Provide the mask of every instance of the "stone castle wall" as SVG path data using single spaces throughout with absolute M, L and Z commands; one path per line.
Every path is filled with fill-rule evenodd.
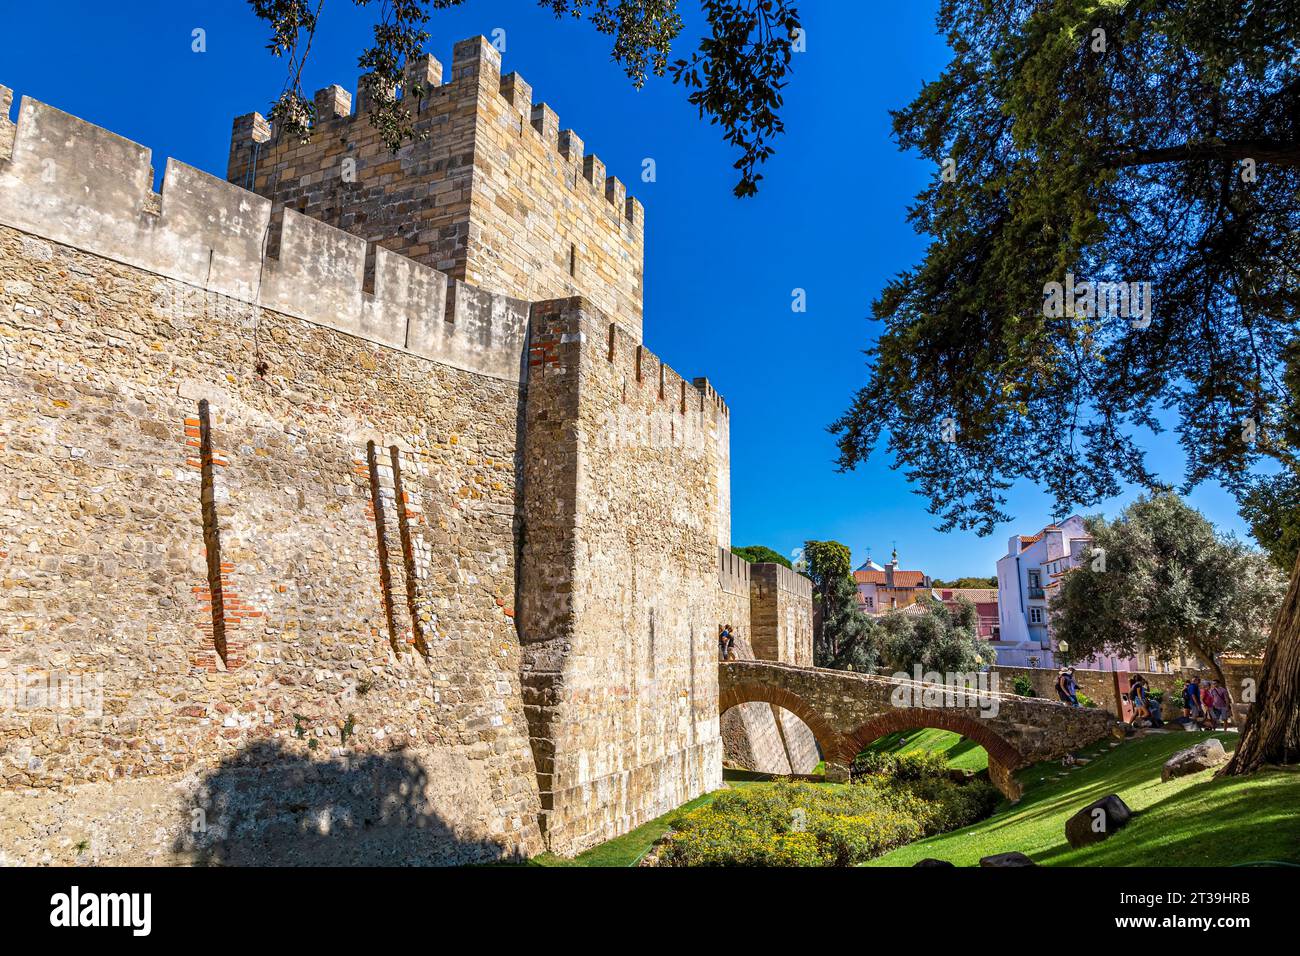
M 323 123 L 306 147 L 276 142 L 258 116 L 237 121 L 227 184 L 171 159 L 155 195 L 150 150 L 26 98 L 16 128 L 0 96 L 0 534 L 0 849 L 21 846 L 21 862 L 76 862 L 84 838 L 95 862 L 462 862 L 577 850 L 622 833 L 721 783 L 716 628 L 727 620 L 749 631 L 752 594 L 720 586 L 717 547 L 729 544 L 729 410 L 706 379 L 685 380 L 641 345 L 639 208 L 570 133 L 554 144 L 554 115 L 541 106 L 523 124 L 527 88 L 481 39 L 459 44 L 449 85 L 431 57 L 414 66 L 431 87 L 419 105 L 431 139 L 383 156 L 335 87 L 317 97 Z M 345 158 L 357 158 L 357 182 L 331 179 Z M 579 244 L 574 276 L 556 249 Z M 581 290 L 588 298 L 528 300 Z
M 757 658 L 812 667 L 812 583 L 808 578 L 780 564 L 754 564 L 751 598 L 752 641 Z
M 720 546 L 717 550 L 718 570 L 718 627 L 731 625 L 734 633 L 750 647 L 752 564 L 734 553 L 729 547 Z
M 791 769 L 773 709 L 767 703 L 751 702 L 730 709 L 720 717 L 720 730 L 723 741 L 724 758 L 731 764 L 766 773 L 789 774 Z M 736 640 L 734 651 L 739 660 L 752 660 L 755 656 L 750 642 L 751 628 L 751 594 L 753 565 L 727 548 L 719 546 L 718 552 L 719 606 L 718 627 L 730 624 Z
M 61 838 L 28 840 L 32 860 L 57 858 L 76 830 L 96 833 L 96 860 L 220 859 L 256 859 L 339 861 L 402 853 L 401 822 L 415 820 L 433 837 L 409 852 L 419 862 L 452 862 L 537 852 L 544 842 L 569 853 L 658 815 L 720 782 L 715 634 L 724 405 L 707 384 L 689 383 L 658 362 L 630 333 L 585 305 L 530 303 L 483 290 L 172 160 L 156 196 L 149 150 L 27 99 L 17 126 L 0 126 L 0 228 L 3 442 L 15 480 L 0 490 L 0 657 L 4 673 L 99 681 L 103 707 L 6 707 L 0 727 L 2 825 Z M 415 795 L 394 818 L 389 793 L 355 793 L 359 773 Z M 530 585 L 535 628 L 518 634 L 519 579 Z M 203 831 L 185 830 L 194 810 L 213 817 Z M 551 615 L 573 622 L 557 645 Z M 567 379 L 552 358 L 562 353 L 576 361 Z M 339 839 L 299 846 L 303 832 Z M 523 354 L 533 324 L 533 361 Z M 158 839 L 131 838 L 143 826 Z
M 575 852 L 647 821 L 721 783 L 721 746 L 718 733 L 716 512 L 708 490 L 715 482 L 712 419 L 723 413 L 717 402 L 678 375 L 582 299 L 567 299 L 534 306 L 525 441 L 523 579 L 520 634 L 524 649 L 525 700 L 536 751 L 547 842 L 560 852 Z
M 336 85 L 316 93 L 317 123 L 306 143 L 282 137 L 257 113 L 235 119 L 227 179 L 281 204 L 482 288 L 532 301 L 582 294 L 640 341 L 642 332 L 644 209 L 594 154 L 584 154 L 584 142 L 571 130 L 560 130 L 557 115 L 544 104 L 532 105 L 532 89 L 518 74 L 501 75 L 501 54 L 480 36 L 455 44 L 450 82 L 443 83 L 443 66 L 430 55 L 409 63 L 402 103 L 409 108 L 418 140 L 392 153 L 369 122 L 367 96 L 353 97 Z
M 735 624 L 737 658 L 741 660 L 773 660 L 807 666 L 812 666 L 812 612 L 810 580 L 776 563 L 751 564 L 728 549 L 719 548 L 719 582 L 722 601 L 722 622 Z M 792 713 L 767 703 L 751 702 L 732 707 L 720 717 L 725 757 L 729 762 L 756 771 L 775 774 L 810 773 L 820 760 L 815 737 L 803 722 Z
M 26 99 L 8 160 L 0 165 L 0 450 L 7 478 L 0 486 L 0 654 L 10 706 L 0 708 L 0 826 L 24 863 L 54 859 L 73 834 L 91 839 L 100 862 L 154 862 L 170 858 L 229 859 L 234 840 L 274 857 L 306 828 L 325 844 L 288 850 L 288 859 L 355 859 L 360 843 L 401 851 L 403 822 L 419 821 L 426 833 L 405 859 L 457 863 L 532 853 L 542 848 L 533 759 L 522 708 L 515 626 L 516 444 L 525 304 L 465 289 L 447 296 L 445 276 L 379 250 L 373 292 L 363 293 L 364 242 L 294 214 L 286 215 L 279 259 L 263 258 L 258 242 L 271 204 L 179 164 L 169 163 L 164 193 L 154 196 L 148 150 Z M 51 679 L 75 699 L 44 700 Z M 361 767 L 376 783 L 353 797 Z M 406 794 L 400 819 L 392 818 L 393 793 Z M 345 805 L 348 819 L 330 821 L 328 808 Z

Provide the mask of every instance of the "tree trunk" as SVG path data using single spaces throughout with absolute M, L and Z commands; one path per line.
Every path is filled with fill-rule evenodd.
M 1256 695 L 1236 750 L 1220 775 L 1245 775 L 1267 764 L 1292 764 L 1300 761 L 1300 556 L 1298 556 L 1287 593 L 1265 652 Z

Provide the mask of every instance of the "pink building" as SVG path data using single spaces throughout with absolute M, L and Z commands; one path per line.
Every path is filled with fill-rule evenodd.
M 1000 631 L 998 601 L 998 588 L 943 588 L 935 587 L 932 592 L 949 608 L 955 607 L 960 599 L 964 598 L 974 604 L 978 615 L 978 637 L 995 642 L 999 638 Z

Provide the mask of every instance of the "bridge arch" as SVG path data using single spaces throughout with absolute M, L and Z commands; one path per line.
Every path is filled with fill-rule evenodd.
M 758 683 L 743 683 L 719 691 L 719 715 L 724 714 L 733 707 L 752 702 L 765 703 L 779 707 L 792 713 L 807 726 L 812 733 L 825 759 L 839 761 L 843 742 L 840 734 L 827 723 L 824 717 L 799 696 L 784 688 Z
M 989 722 L 956 711 L 913 707 L 889 709 L 876 713 L 850 729 L 837 725 L 843 719 L 841 715 L 824 713 L 799 694 L 780 683 L 741 679 L 735 682 L 727 682 L 719 689 L 719 715 L 744 703 L 759 702 L 777 706 L 794 714 L 810 729 L 823 755 L 828 779 L 847 781 L 852 760 L 874 741 L 893 732 L 925 728 L 936 728 L 958 733 L 976 742 L 987 751 L 990 781 L 1011 801 L 1018 800 L 1024 790 L 1014 776 L 1014 771 L 1033 762 L 989 726 Z
M 882 713 L 869 719 L 854 730 L 843 735 L 845 741 L 854 756 L 882 737 L 895 732 L 931 728 L 951 731 L 968 738 L 984 748 L 988 756 L 988 768 L 990 780 L 1009 800 L 1016 801 L 1023 794 L 1023 788 L 1014 777 L 1015 770 L 1031 762 L 1013 746 L 989 727 L 987 722 L 952 711 L 917 708 L 907 708 Z
M 1028 762 L 1012 745 L 988 727 L 987 722 L 949 711 L 918 708 L 907 708 L 880 714 L 870 719 L 846 735 L 855 755 L 880 738 L 892 733 L 910 730 L 932 728 L 955 732 L 972 740 L 984 748 L 990 759 L 1016 768 Z

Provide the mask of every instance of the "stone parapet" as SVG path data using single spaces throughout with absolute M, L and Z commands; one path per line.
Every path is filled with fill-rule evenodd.
M 269 309 L 480 374 L 519 382 L 527 329 L 527 303 L 483 292 L 448 294 L 447 275 L 292 209 L 274 209 L 268 200 L 172 159 L 168 161 L 161 193 L 154 193 L 151 150 L 27 97 L 23 97 L 10 158 L 0 164 L 0 224 L 169 278 L 218 296 Z
M 316 121 L 306 141 L 291 141 L 255 112 L 234 119 L 227 178 L 283 206 L 294 209 L 483 288 L 528 301 L 583 294 L 640 342 L 642 335 L 644 208 L 626 190 L 546 103 L 532 103 L 533 88 L 518 73 L 501 74 L 501 53 L 484 37 L 472 37 L 455 44 L 450 79 L 444 83 L 442 65 L 430 55 L 412 58 L 396 96 L 415 137 L 394 154 L 368 120 L 371 107 L 362 77 L 355 100 L 338 84 L 315 93 Z

